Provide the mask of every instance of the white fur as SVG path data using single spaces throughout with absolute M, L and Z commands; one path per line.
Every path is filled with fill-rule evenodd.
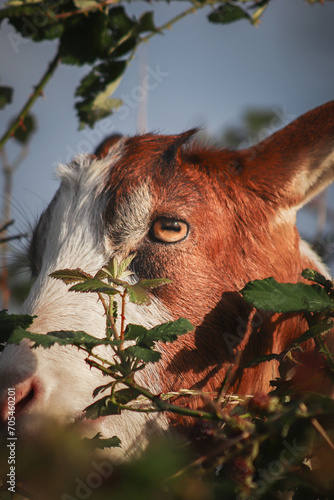
M 82 156 L 70 166 L 60 166 L 57 171 L 61 179 L 61 186 L 55 201 L 48 225 L 44 252 L 42 268 L 24 306 L 24 313 L 38 316 L 30 330 L 41 333 L 58 330 L 82 330 L 99 337 L 104 336 L 105 328 L 104 311 L 95 294 L 81 294 L 67 291 L 66 285 L 49 277 L 50 273 L 59 269 L 79 267 L 90 273 L 94 273 L 109 260 L 116 250 L 110 241 L 107 247 L 102 217 L 106 204 L 106 198 L 102 193 L 111 164 L 119 157 L 121 146 L 117 146 L 105 160 L 92 160 L 88 157 Z M 37 348 L 31 351 L 25 341 L 19 346 L 7 345 L 1 360 L 1 390 L 17 385 L 30 376 L 41 382 L 43 390 L 35 404 L 30 406 L 26 413 L 34 418 L 22 418 L 22 431 L 38 430 L 38 415 L 48 415 L 66 422 L 82 420 L 82 410 L 93 402 L 92 393 L 95 388 L 107 382 L 97 369 L 90 369 L 84 360 L 85 354 L 74 348 L 55 346 L 50 349 Z M 86 433 L 92 436 L 99 430 L 107 437 L 118 435 L 122 442 L 122 455 L 132 453 L 146 445 L 148 435 L 159 427 L 163 429 L 167 426 L 165 417 L 161 415 L 126 412 L 118 416 L 112 416 L 85 424 Z M 127 322 L 152 327 L 170 318 L 158 302 L 154 300 L 149 306 L 140 307 L 130 303 L 127 308 Z M 134 208 L 124 208 L 118 217 L 120 226 L 125 220 L 129 226 L 138 226 L 137 222 L 149 208 L 149 193 L 144 187 L 130 202 Z M 161 390 L 155 369 L 153 364 L 140 376 L 155 393 Z M 133 248 L 134 238 L 130 233 L 123 247 Z M 137 238 L 142 238 L 145 234 L 146 226 L 141 224 Z M 103 352 L 104 357 L 112 356 L 112 351 Z M 131 225 L 131 216 L 134 220 Z

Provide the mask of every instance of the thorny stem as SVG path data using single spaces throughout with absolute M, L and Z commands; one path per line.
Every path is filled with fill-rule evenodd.
M 52 76 L 60 61 L 61 60 L 58 51 L 42 78 L 40 82 L 35 88 L 35 90 L 29 98 L 16 119 L 0 139 L 0 151 L 8 140 L 15 132 L 18 127 L 21 126 L 24 119 L 39 96 L 43 95 L 43 90 L 46 85 Z M 171 28 L 175 23 L 200 9 L 209 5 L 213 7 L 217 2 L 213 0 L 209 2 L 200 2 L 192 0 L 192 6 L 176 16 L 146 36 L 139 39 L 137 46 L 130 55 L 128 59 L 128 63 L 132 60 L 139 45 L 144 42 L 148 42 L 155 35 Z M 96 5 L 70 12 L 65 12 L 55 15 L 59 19 L 63 19 L 80 14 L 87 14 L 91 11 L 100 10 L 109 5 L 119 4 L 121 0 L 105 0 Z M 259 7 L 253 16 L 253 22 L 257 23 L 259 19 L 268 5 L 269 1 Z M 111 53 L 132 35 L 132 30 L 129 34 L 125 35 L 111 51 Z M 246 2 L 249 0 L 240 0 Z
M 25 118 L 33 105 L 38 98 L 43 94 L 43 90 L 50 79 L 53 75 L 60 61 L 60 57 L 58 52 L 57 52 L 40 81 L 35 88 L 34 92 L 30 96 L 15 120 L 5 133 L 0 140 L 0 152 L 7 141 L 15 132 L 18 127 L 21 126 Z
M 126 292 L 124 289 L 124 291 L 121 295 L 122 299 L 121 318 L 121 325 L 120 336 L 120 340 L 124 340 L 124 335 L 125 327 L 124 329 L 125 323 L 125 310 L 126 296 Z M 123 350 L 123 344 L 121 344 L 120 347 L 121 350 Z
M 125 378 L 123 382 L 127 386 L 136 390 L 154 403 L 160 411 L 170 411 L 174 413 L 183 415 L 185 416 L 198 417 L 209 420 L 217 420 L 221 421 L 222 417 L 216 413 L 210 413 L 200 410 L 194 410 L 186 407 L 182 407 L 163 401 L 160 397 L 153 394 L 148 390 L 142 387 L 137 384 L 129 378 Z
M 96 359 L 102 363 L 108 365 L 110 365 L 110 361 L 107 360 L 98 355 L 87 349 L 83 348 L 84 351 L 88 354 Z M 95 366 L 101 368 L 99 369 L 105 368 L 101 366 L 103 365 L 99 365 L 97 364 L 95 364 L 99 366 Z M 108 370 L 108 374 L 111 374 L 111 372 L 112 371 Z
M 156 411 L 167 411 L 186 416 L 197 417 L 204 419 L 216 421 L 220 421 L 224 418 L 216 412 L 214 413 L 210 413 L 200 410 L 194 410 L 186 407 L 182 407 L 163 401 L 160 397 L 153 394 L 147 389 L 137 384 L 132 378 L 128 376 L 124 378 L 118 377 L 108 368 L 98 363 L 94 362 L 92 366 L 101 370 L 104 374 L 112 377 L 117 381 L 121 382 L 125 385 L 136 390 L 141 394 L 154 403 L 157 408 L 155 409 L 134 409 L 126 405 L 122 405 L 117 402 L 113 402 L 122 409 L 126 409 L 130 411 L 138 411 L 145 413 Z M 111 364 L 96 354 L 89 353 L 99 361 L 105 364 Z M 86 352 L 89 352 L 85 349 Z
M 111 311 L 112 303 L 112 299 L 110 299 L 110 302 L 109 307 L 107 304 L 104 298 L 102 293 L 98 293 L 99 298 L 103 306 L 107 320 L 107 329 L 108 327 L 108 321 L 109 321 L 115 337 L 115 340 L 119 340 L 119 337 L 117 329 L 115 324 L 114 317 Z

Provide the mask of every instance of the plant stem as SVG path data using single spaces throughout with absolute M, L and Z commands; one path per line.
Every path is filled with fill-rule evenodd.
M 119 4 L 123 0 L 105 0 L 95 5 L 69 12 L 64 12 L 56 15 L 56 18 L 60 19 L 64 19 L 70 17 L 80 14 L 85 14 L 86 16 L 89 12 L 93 11 L 100 10 L 104 7 L 110 5 Z
M 42 77 L 40 81 L 35 88 L 34 92 L 30 96 L 15 120 L 5 133 L 0 140 L 0 152 L 7 141 L 15 132 L 18 127 L 21 126 L 25 118 L 33 105 L 38 98 L 43 94 L 43 90 L 50 79 L 53 75 L 60 61 L 59 51 L 57 51 L 56 55 L 50 63 L 46 71 Z
M 186 416 L 203 418 L 209 420 L 222 420 L 221 416 L 215 413 L 210 413 L 200 410 L 194 410 L 189 408 L 171 404 L 160 399 L 160 397 L 153 394 L 148 390 L 136 384 L 132 379 L 126 378 L 123 382 L 129 387 L 134 389 L 146 397 L 150 400 L 156 405 L 159 410 L 163 411 L 167 411 Z
M 125 327 L 124 329 L 125 323 L 125 306 L 126 292 L 124 289 L 124 291 L 121 295 L 122 300 L 121 317 L 121 325 L 120 336 L 120 340 L 124 340 L 124 335 Z M 120 347 L 121 351 L 123 348 L 123 344 L 121 344 Z
M 108 307 L 102 293 L 98 293 L 99 298 L 101 301 L 105 312 L 106 318 L 106 328 L 108 328 L 108 321 L 109 319 L 115 338 L 115 340 L 119 340 L 119 337 L 115 323 L 113 314 L 112 309 L 112 299 L 109 300 L 111 301 Z

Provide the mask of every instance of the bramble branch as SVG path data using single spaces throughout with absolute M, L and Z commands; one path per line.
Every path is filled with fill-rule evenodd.
M 37 99 L 43 94 L 43 90 L 50 79 L 53 75 L 60 61 L 59 53 L 57 53 L 39 82 L 35 88 L 34 92 L 29 98 L 16 118 L 0 140 L 0 152 L 7 141 L 15 132 L 17 128 L 21 126 L 25 118 Z

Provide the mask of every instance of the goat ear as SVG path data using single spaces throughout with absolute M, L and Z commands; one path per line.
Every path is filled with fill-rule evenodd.
M 197 133 L 198 129 L 192 129 L 187 131 L 176 136 L 173 136 L 171 144 L 168 145 L 163 154 L 163 162 L 172 163 L 178 155 L 182 153 L 181 147 L 188 142 L 193 135 Z
M 94 152 L 94 155 L 98 157 L 98 158 L 102 158 L 106 156 L 109 152 L 110 148 L 114 146 L 122 137 L 122 135 L 117 133 L 116 133 L 112 135 L 103 140 L 97 147 Z
M 283 205 L 298 208 L 307 202 L 330 184 L 334 179 L 334 100 L 301 116 L 287 126 L 256 146 L 240 152 L 244 160 L 244 166 L 243 175 L 246 182 L 253 185 L 254 189 L 270 193 Z

